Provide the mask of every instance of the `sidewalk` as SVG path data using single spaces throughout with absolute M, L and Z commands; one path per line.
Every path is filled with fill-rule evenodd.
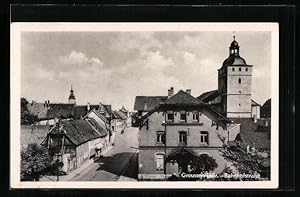
M 88 168 L 88 167 L 94 163 L 95 159 L 98 159 L 98 156 L 97 158 L 93 158 L 88 160 L 84 163 L 78 168 L 70 172 L 69 174 L 65 175 L 60 175 L 59 177 L 59 181 L 68 181 L 72 179 L 75 176 L 79 174 L 84 170 Z M 57 180 L 57 176 L 44 176 L 40 178 L 40 181 L 55 181 Z M 110 145 L 100 154 L 103 155 L 110 151 L 110 150 L 114 147 Z

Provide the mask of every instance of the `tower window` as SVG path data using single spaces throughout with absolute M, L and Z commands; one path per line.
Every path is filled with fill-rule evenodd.
M 241 71 L 241 68 L 239 68 L 239 71 Z
M 232 68 L 233 73 L 235 70 L 235 68 Z
M 248 70 L 248 68 L 245 68 L 246 73 Z
M 239 84 L 241 84 L 241 78 L 239 78 L 238 81 Z

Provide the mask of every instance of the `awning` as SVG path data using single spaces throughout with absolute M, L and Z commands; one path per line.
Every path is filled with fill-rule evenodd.
M 189 160 L 195 157 L 197 157 L 197 153 L 196 155 L 193 151 L 186 149 L 188 148 L 182 147 L 181 148 L 174 151 L 170 153 L 166 159 L 167 162 L 171 160 L 187 159 Z

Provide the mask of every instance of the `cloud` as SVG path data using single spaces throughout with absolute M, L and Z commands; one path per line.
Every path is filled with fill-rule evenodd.
M 73 71 L 76 69 L 87 69 L 93 71 L 98 70 L 98 69 L 103 67 L 104 63 L 99 59 L 95 57 L 87 57 L 84 53 L 76 51 L 72 50 L 69 55 L 64 56 L 60 56 L 58 59 L 60 64 L 61 63 L 66 69 L 69 69 Z

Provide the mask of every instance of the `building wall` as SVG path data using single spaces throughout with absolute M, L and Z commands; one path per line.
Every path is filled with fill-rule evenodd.
M 178 125 L 166 125 L 166 150 L 164 145 L 156 143 L 157 137 L 157 131 L 165 131 L 165 126 L 162 124 L 165 119 L 166 113 L 160 112 L 156 112 L 148 117 L 148 131 L 146 123 L 139 131 L 138 139 L 139 143 L 139 177 L 142 179 L 160 179 L 164 178 L 164 170 L 156 170 L 156 153 L 167 153 L 166 157 L 173 151 L 179 148 L 179 131 L 189 131 L 189 135 L 187 137 L 187 144 L 186 148 L 199 155 L 204 153 L 208 154 L 215 159 L 219 166 L 213 171 L 216 173 L 220 173 L 225 167 L 226 162 L 218 150 L 223 148 L 223 143 L 227 144 L 228 132 L 221 127 L 214 124 L 205 110 L 204 109 L 199 117 L 199 124 L 193 125 L 194 124 Z M 208 146 L 201 145 L 200 140 L 200 131 L 208 131 Z M 178 165 L 167 163 L 166 168 L 167 174 L 170 174 L 178 172 Z M 236 136 L 239 131 L 238 125 L 231 125 L 232 133 L 229 139 L 234 139 L 233 134 Z M 187 123 L 197 123 L 192 120 L 192 112 L 189 112 L 187 116 Z M 180 115 L 177 111 L 177 115 L 174 115 L 174 123 L 180 123 Z
M 188 125 L 167 125 L 166 130 L 166 138 L 167 146 L 178 146 L 179 142 L 179 131 L 189 131 L 189 136 L 187 136 L 187 146 L 200 146 L 200 131 L 208 131 L 209 135 L 209 146 L 216 147 L 224 145 L 218 136 L 226 136 L 227 132 L 220 126 L 212 125 L 212 120 L 202 113 L 199 117 L 199 122 L 192 121 L 192 112 L 189 112 L 189 115 L 187 115 L 187 122 L 192 123 L 198 123 L 198 125 L 186 124 Z M 148 122 L 148 127 L 149 127 L 148 131 L 146 125 L 142 127 L 139 131 L 139 146 L 155 146 L 157 145 L 156 141 L 156 137 L 157 131 L 165 131 L 165 127 L 166 126 L 162 125 L 166 114 L 164 116 L 163 112 L 155 112 L 149 117 Z M 179 112 L 174 117 L 174 123 L 180 123 L 179 116 Z
M 40 145 L 46 137 L 48 132 L 49 132 L 50 126 L 42 125 L 21 125 L 21 136 L 20 140 L 21 142 L 21 146 L 25 148 L 29 145 L 27 144 L 35 143 Z
M 251 106 L 251 116 L 253 119 L 255 115 L 257 119 L 260 119 L 260 106 Z
M 139 151 L 139 156 L 138 160 L 139 164 L 138 175 L 139 173 L 139 179 L 157 180 L 161 180 L 165 178 L 164 174 L 164 170 L 157 170 L 156 167 L 156 155 L 157 153 L 161 154 L 165 154 L 165 151 L 168 155 L 177 149 L 171 148 L 169 148 L 166 150 L 162 147 L 160 148 L 151 149 L 147 148 L 141 148 Z M 207 154 L 216 160 L 217 165 L 219 166 L 212 172 L 218 174 L 222 172 L 227 166 L 227 163 L 223 156 L 220 153 L 219 149 L 203 148 L 190 148 L 189 150 L 193 151 L 196 155 L 200 156 L 202 154 Z M 178 174 L 178 164 L 175 162 L 174 164 L 167 161 L 166 166 L 166 173 L 168 177 L 174 173 Z
M 77 168 L 83 164 L 87 159 L 89 159 L 90 156 L 89 151 L 89 143 L 87 142 L 85 143 L 84 143 L 76 147 L 76 152 L 77 164 Z
M 226 111 L 227 117 L 237 117 L 250 118 L 251 116 L 251 101 L 252 79 L 252 67 L 232 66 L 228 66 L 227 69 L 227 74 L 228 72 L 227 79 L 227 88 L 226 95 L 227 93 L 226 104 Z M 241 81 L 241 83 L 239 83 L 239 78 Z M 232 71 L 232 69 L 233 68 L 236 70 Z M 241 68 L 241 71 L 239 71 L 239 68 Z M 245 71 L 247 67 L 248 71 Z

